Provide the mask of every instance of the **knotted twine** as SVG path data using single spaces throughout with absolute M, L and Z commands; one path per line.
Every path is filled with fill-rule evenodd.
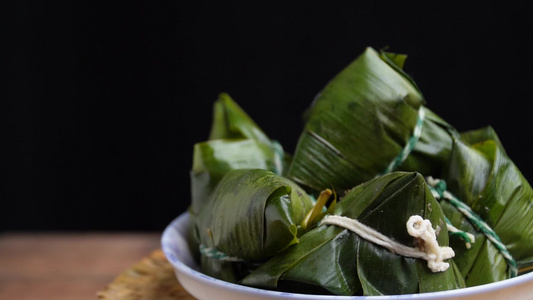
M 327 215 L 321 221 L 321 225 L 335 225 L 350 230 L 362 238 L 368 241 L 381 246 L 399 255 L 406 257 L 423 259 L 427 261 L 428 268 L 433 272 L 441 272 L 445 271 L 449 268 L 450 264 L 443 261 L 447 259 L 452 258 L 455 254 L 452 248 L 446 246 L 442 247 L 438 245 L 435 232 L 430 221 L 417 215 L 411 216 L 406 224 L 409 235 L 420 239 L 419 247 L 415 248 L 409 247 L 397 242 L 375 230 L 354 219 L 342 216 L 334 215 Z
M 366 225 L 354 219 L 335 215 L 327 215 L 321 221 L 320 225 L 335 225 L 349 230 L 368 241 L 383 247 L 401 256 L 426 260 L 428 267 L 433 272 L 441 272 L 445 271 L 449 268 L 449 264 L 443 261 L 447 259 L 452 258 L 455 254 L 452 248 L 439 246 L 436 238 L 436 234 L 429 220 L 425 220 L 421 217 L 417 215 L 411 216 L 406 224 L 407 231 L 412 236 L 421 240 L 418 248 L 409 247 L 395 241 Z M 207 257 L 222 261 L 233 262 L 239 262 L 244 260 L 237 257 L 233 257 L 215 249 L 200 245 L 199 249 L 201 254 Z
M 283 173 L 283 164 L 285 153 L 283 148 L 279 142 L 274 140 L 273 142 L 272 140 L 272 146 L 274 153 L 274 173 L 281 176 Z
M 423 107 L 420 107 L 418 111 L 418 118 L 415 125 L 412 136 L 411 136 L 406 144 L 399 154 L 392 160 L 384 171 L 377 176 L 387 174 L 396 170 L 405 160 L 413 150 L 421 135 L 422 130 L 425 117 L 425 112 Z
M 205 256 L 217 260 L 221 261 L 234 262 L 239 262 L 244 261 L 243 259 L 236 257 L 230 256 L 225 253 L 218 250 L 214 248 L 207 247 L 203 245 L 200 245 L 199 248 L 200 253 Z
M 445 181 L 431 177 L 426 178 L 429 188 L 433 195 L 437 199 L 445 199 L 464 215 L 467 219 L 475 228 L 486 236 L 503 256 L 507 263 L 510 271 L 510 277 L 517 277 L 518 269 L 516 262 L 499 237 L 493 229 L 478 215 L 467 205 L 447 190 L 447 187 Z

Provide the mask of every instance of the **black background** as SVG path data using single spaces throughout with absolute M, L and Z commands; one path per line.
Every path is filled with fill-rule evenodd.
M 271 138 L 278 140 L 292 153 L 301 129 L 301 113 L 327 82 L 368 46 L 409 54 L 405 70 L 412 75 L 426 97 L 427 106 L 461 131 L 491 125 L 496 129 L 509 155 L 529 180 L 533 179 L 530 106 L 531 98 L 531 49 L 526 46 L 531 37 L 528 10 L 507 0 L 497 5 L 487 1 L 472 2 L 320 1 L 259 2 L 252 6 L 218 2 L 186 2 L 178 1 L 82 3 L 68 1 L 51 3 L 39 2 L 9 2 L 4 48 L 8 53 L 5 57 L 5 118 L 2 167 L 4 172 L 0 226 L 1 230 L 118 230 L 161 231 L 173 218 L 186 209 L 189 201 L 189 175 L 193 144 L 206 139 L 210 128 L 212 104 L 220 92 L 228 92 Z

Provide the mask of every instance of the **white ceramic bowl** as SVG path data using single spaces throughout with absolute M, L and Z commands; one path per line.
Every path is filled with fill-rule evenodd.
M 233 300 L 256 299 L 260 300 L 267 299 L 299 299 L 318 300 L 335 299 L 339 300 L 362 299 L 372 300 L 376 299 L 418 299 L 422 300 L 451 299 L 480 299 L 484 300 L 493 299 L 510 299 L 514 300 L 525 299 L 533 299 L 533 272 L 514 278 L 494 283 L 473 287 L 449 291 L 418 294 L 389 296 L 355 296 L 351 297 L 341 296 L 309 295 L 271 291 L 253 288 L 230 283 L 210 277 L 201 273 L 191 254 L 185 237 L 188 226 L 189 213 L 184 213 L 171 222 L 164 231 L 162 237 L 162 249 L 166 257 L 175 269 L 176 276 L 183 287 L 193 296 L 201 300 Z

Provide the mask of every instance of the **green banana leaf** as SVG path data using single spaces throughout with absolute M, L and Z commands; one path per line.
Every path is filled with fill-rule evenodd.
M 287 176 L 311 191 L 317 192 L 332 187 L 340 193 L 356 185 L 369 180 L 384 172 L 389 164 L 399 155 L 411 136 L 419 118 L 419 109 L 424 110 L 425 114 L 421 135 L 413 150 L 401 166 L 400 170 L 417 171 L 425 175 L 439 174 L 451 151 L 453 135 L 458 134 L 451 126 L 424 106 L 424 98 L 415 83 L 402 69 L 406 56 L 384 52 L 379 53 L 368 47 L 359 57 L 333 78 L 317 96 L 305 114 L 305 127 L 299 139 Z
M 198 143 L 194 145 L 193 166 L 191 174 L 191 206 L 189 210 L 196 215 L 206 206 L 210 195 L 222 177 L 228 172 L 235 169 L 258 168 L 273 171 L 277 169 L 276 163 L 277 159 L 277 155 L 271 146 L 259 142 L 251 139 L 221 139 Z
M 256 124 L 229 95 L 222 93 L 214 104 L 213 109 L 213 122 L 208 141 L 201 142 L 194 145 L 193 164 L 190 176 L 191 180 L 191 205 L 189 210 L 192 215 L 197 215 L 206 204 L 211 193 L 224 174 L 233 169 L 252 168 L 266 169 L 281 174 L 283 167 L 284 153 L 282 147 L 277 143 L 269 139 L 266 135 Z
M 191 202 L 189 208 L 191 222 L 195 222 L 195 220 L 204 207 L 209 206 L 210 196 L 223 176 L 228 172 L 235 169 L 257 168 L 269 170 L 281 174 L 291 156 L 285 154 L 280 144 L 270 140 L 267 136 L 259 127 L 227 93 L 221 93 L 213 106 L 213 119 L 209 139 L 195 144 L 193 150 L 193 165 L 190 173 L 191 193 Z M 191 231 L 188 235 L 188 242 L 193 253 L 198 254 L 197 252 L 200 242 L 197 235 Z M 199 256 L 195 256 L 198 261 Z
M 252 139 L 260 142 L 264 144 L 271 144 L 270 140 L 267 136 L 259 127 L 244 111 L 227 93 L 220 93 L 218 100 L 214 103 L 213 116 L 213 121 L 211 130 L 209 140 L 228 139 Z
M 496 144 L 501 152 L 506 155 L 506 152 L 500 139 L 496 132 L 492 126 L 487 126 L 478 129 L 466 131 L 460 133 L 460 137 L 461 141 L 467 144 L 471 145 L 484 142 L 484 141 L 491 140 Z
M 205 274 L 231 282 L 236 282 L 242 278 L 244 272 L 293 244 L 298 242 L 299 236 L 303 233 L 302 222 L 307 214 L 313 208 L 313 202 L 303 190 L 294 183 L 287 179 L 277 175 L 270 171 L 261 169 L 239 169 L 229 171 L 221 180 L 214 192 L 208 206 L 202 210 L 193 226 L 201 246 L 204 250 L 201 256 L 201 265 Z M 220 257 L 232 257 L 229 261 Z
M 530 185 L 516 166 L 506 154 L 493 128 L 488 127 L 462 134 L 463 140 L 455 139 L 449 165 L 443 178 L 447 184 L 447 190 L 471 208 L 497 235 L 517 263 L 519 268 L 526 266 L 533 261 L 533 191 Z M 467 286 L 473 286 L 498 281 L 509 278 L 512 270 L 500 251 L 457 208 L 444 199 L 439 201 L 446 215 L 454 226 L 463 231 L 471 233 L 475 236 L 475 242 L 470 249 L 466 248 L 464 242 L 458 239 L 451 239 L 450 243 L 456 252 L 455 260 L 465 279 Z
M 364 239 L 352 232 L 340 227 L 331 225 L 321 225 L 305 233 L 298 244 L 293 245 L 277 255 L 255 270 L 242 280 L 241 284 L 261 288 L 314 294 L 327 293 L 341 295 L 393 295 L 448 290 L 464 287 L 464 280 L 452 259 L 448 261 L 451 267 L 443 272 L 434 273 L 428 269 L 426 261 L 419 259 L 403 257 Z M 351 190 L 337 203 L 333 214 L 355 219 L 406 246 L 414 247 L 417 240 L 406 233 L 406 221 L 414 214 L 430 220 L 434 228 L 440 228 L 437 239 L 440 246 L 447 246 L 448 236 L 443 212 L 427 187 L 423 177 L 418 173 L 393 172 L 357 186 Z

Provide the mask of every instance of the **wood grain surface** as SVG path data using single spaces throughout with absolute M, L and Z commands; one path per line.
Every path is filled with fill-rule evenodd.
M 160 234 L 149 233 L 3 233 L 0 236 L 0 299 L 15 299 L 19 300 L 34 299 L 51 299 L 60 300 L 73 299 L 82 300 L 89 299 L 93 300 L 98 299 L 98 292 L 105 291 L 107 287 L 128 270 L 151 255 L 154 251 L 160 247 Z M 151 299 L 149 298 L 108 298 L 101 299 Z M 101 292 L 99 297 L 106 297 Z

